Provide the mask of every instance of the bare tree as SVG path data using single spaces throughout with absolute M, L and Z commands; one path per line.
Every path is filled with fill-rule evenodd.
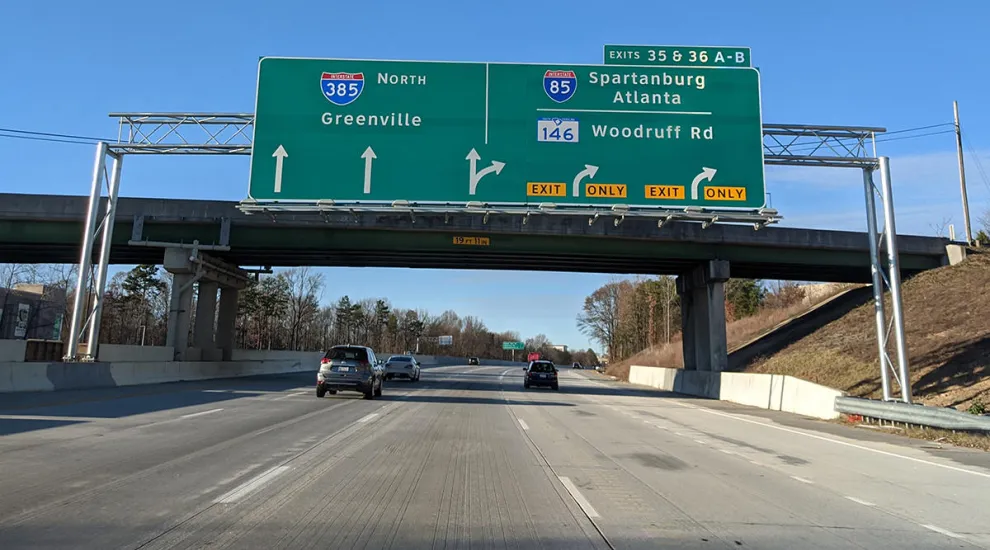
M 947 231 L 952 219 L 951 217 L 943 217 L 940 223 L 930 223 L 929 226 L 933 231 L 936 237 L 943 238 L 948 236 Z
M 281 276 L 285 278 L 290 291 L 288 306 L 289 320 L 289 349 L 299 349 L 300 344 L 307 339 L 307 331 L 310 327 L 312 321 L 316 319 L 320 308 L 319 304 L 322 294 L 324 279 L 322 274 L 312 272 L 310 267 L 302 267 L 282 272 Z
M 620 304 L 621 294 L 620 283 L 613 281 L 596 290 L 586 298 L 582 312 L 578 315 L 577 322 L 579 328 L 584 334 L 597 341 L 605 347 L 610 355 L 614 354 L 617 350 L 619 327 Z

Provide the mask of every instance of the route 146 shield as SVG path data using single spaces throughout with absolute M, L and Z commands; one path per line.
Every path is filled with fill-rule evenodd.
M 575 71 L 553 70 L 546 70 L 543 81 L 544 89 L 549 98 L 558 103 L 562 103 L 570 99 L 576 91 L 577 79 Z
M 365 82 L 363 73 L 329 72 L 323 72 L 321 78 L 321 89 L 324 96 L 327 100 L 336 105 L 341 106 L 348 105 L 357 99 L 363 90 L 364 82 Z

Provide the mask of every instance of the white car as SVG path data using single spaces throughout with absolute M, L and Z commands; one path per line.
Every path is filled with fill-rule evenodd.
M 419 381 L 421 368 L 417 360 L 410 355 L 395 355 L 390 357 L 385 363 L 385 375 L 386 379 L 401 378 L 406 378 L 414 382 Z

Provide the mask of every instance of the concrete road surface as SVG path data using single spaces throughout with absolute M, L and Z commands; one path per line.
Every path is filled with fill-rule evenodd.
M 937 445 L 842 426 L 642 389 L 564 368 L 559 390 L 522 390 L 522 368 L 462 366 L 425 369 L 420 383 L 390 381 L 381 399 L 370 401 L 344 394 L 317 400 L 311 374 L 28 395 L 0 395 L 0 549 L 87 548 L 397 548 L 655 548 L 877 549 L 990 548 L 990 463 L 985 452 L 929 448 Z

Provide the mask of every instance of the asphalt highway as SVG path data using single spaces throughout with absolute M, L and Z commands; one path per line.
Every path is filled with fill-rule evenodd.
M 0 545 L 1 549 L 318 548 L 561 548 L 655 548 L 877 549 L 990 548 L 990 453 L 958 449 L 840 425 L 649 390 L 606 380 L 595 373 L 561 370 L 560 391 L 522 388 L 522 368 L 458 366 L 424 369 L 421 382 L 388 381 L 382 398 L 367 402 L 355 393 L 315 398 L 315 373 L 45 394 L 0 394 Z

